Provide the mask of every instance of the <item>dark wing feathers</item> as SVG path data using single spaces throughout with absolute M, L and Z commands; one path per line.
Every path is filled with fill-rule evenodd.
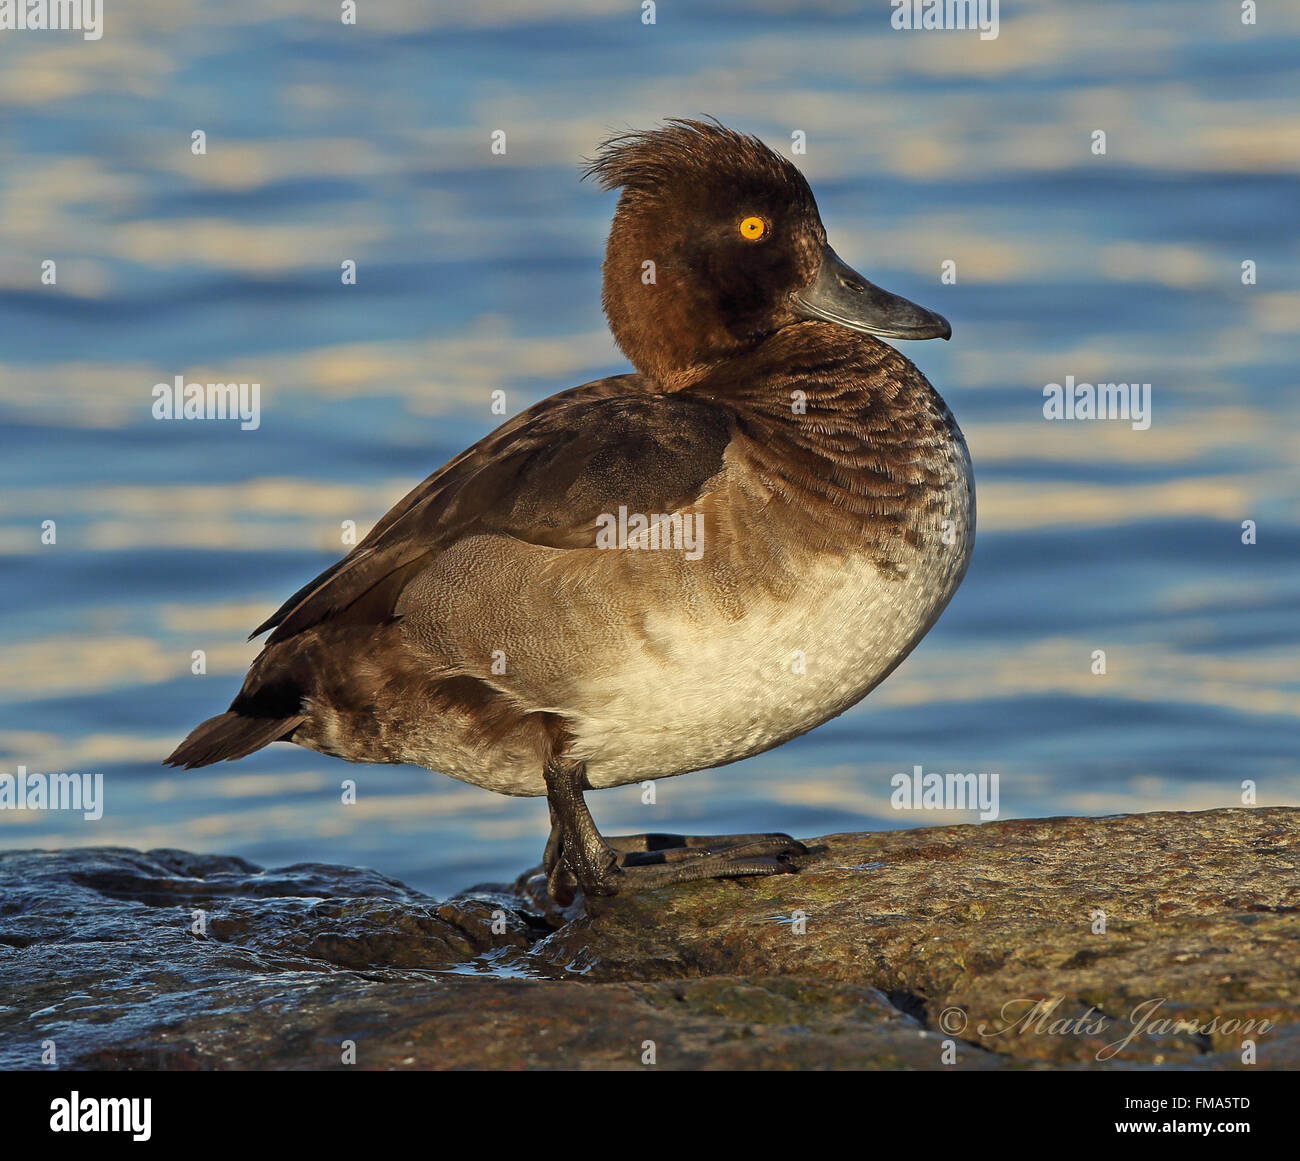
M 638 374 L 628 374 L 594 381 L 548 397 L 520 413 L 456 456 L 414 488 L 385 514 L 350 553 L 298 590 L 249 635 L 250 640 L 267 631 L 283 624 L 298 606 L 329 581 L 372 555 L 374 546 L 382 540 L 392 526 L 439 491 L 449 477 L 471 465 L 488 461 L 502 446 L 507 445 L 517 431 L 551 408 L 574 401 L 630 394 L 642 389 L 643 377 Z M 276 634 L 271 640 L 281 639 L 290 633 Z
M 403 499 L 348 556 L 299 591 L 255 632 L 275 627 L 268 644 L 281 641 L 329 618 L 378 624 L 391 615 L 404 586 L 444 548 L 467 534 L 495 532 L 536 544 L 560 548 L 594 547 L 597 517 L 626 505 L 630 512 L 670 512 L 692 504 L 706 482 L 720 471 L 732 428 L 728 411 L 710 401 L 678 395 L 614 394 L 607 386 L 620 380 L 604 380 L 546 400 L 451 461 Z

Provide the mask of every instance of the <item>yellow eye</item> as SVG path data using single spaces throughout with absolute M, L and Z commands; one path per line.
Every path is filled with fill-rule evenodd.
M 739 228 L 742 237 L 751 241 L 755 241 L 764 237 L 768 229 L 767 223 L 761 218 L 754 216 L 748 216 L 741 221 Z

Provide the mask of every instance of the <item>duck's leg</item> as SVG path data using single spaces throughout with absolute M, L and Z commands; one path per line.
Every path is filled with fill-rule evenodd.
M 553 826 L 543 860 L 552 897 L 562 904 L 571 900 L 575 884 L 588 895 L 609 895 L 650 889 L 699 879 L 792 873 L 796 870 L 787 860 L 790 856 L 807 853 L 803 846 L 785 834 L 706 836 L 637 835 L 607 840 L 598 832 L 584 799 L 585 767 L 555 758 L 544 769 Z

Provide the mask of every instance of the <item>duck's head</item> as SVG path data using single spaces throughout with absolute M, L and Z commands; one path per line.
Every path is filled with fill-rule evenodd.
M 605 189 L 622 189 L 604 260 L 603 302 L 614 336 L 634 366 L 668 386 L 690 379 L 717 361 L 742 353 L 783 327 L 811 318 L 890 339 L 948 338 L 952 329 L 943 317 L 877 287 L 842 262 L 828 244 L 812 192 L 797 167 L 759 141 L 708 121 L 672 120 L 663 129 L 615 137 L 604 143 L 588 171 Z

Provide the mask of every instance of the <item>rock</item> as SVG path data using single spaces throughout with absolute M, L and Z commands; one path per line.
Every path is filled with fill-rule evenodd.
M 824 837 L 814 841 L 798 875 L 694 884 L 558 910 L 544 901 L 538 874 L 439 903 L 373 871 L 310 864 L 266 871 L 234 858 L 109 848 L 0 854 L 0 1068 L 40 1068 L 51 1041 L 61 1068 L 643 1068 L 924 1068 L 1241 1068 L 1252 1043 L 1256 1069 L 1300 1067 L 1300 809 L 1259 808 L 1095 818 L 1063 818 Z

